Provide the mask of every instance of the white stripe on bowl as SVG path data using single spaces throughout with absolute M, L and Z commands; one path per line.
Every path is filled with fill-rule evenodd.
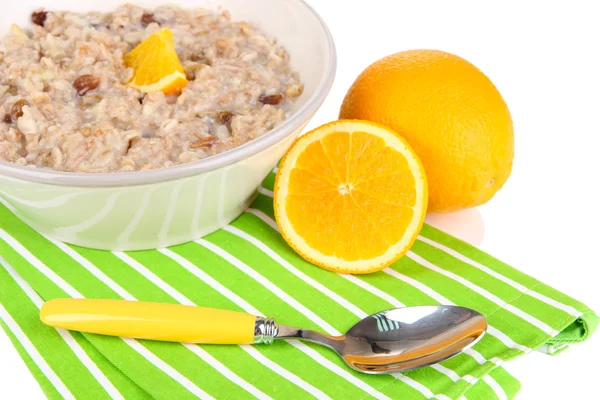
M 168 232 L 170 228 L 171 224 L 176 208 L 177 202 L 179 199 L 179 194 L 185 181 L 182 180 L 178 183 L 177 183 L 171 193 L 171 197 L 168 206 L 167 213 L 164 218 L 163 223 L 158 234 L 158 247 L 164 247 L 168 245 L 167 240 Z
M 204 195 L 204 186 L 206 178 L 206 175 L 202 175 L 199 179 L 198 184 L 196 191 L 197 200 L 193 211 L 192 220 L 191 230 L 193 238 L 199 237 L 198 229 L 199 225 L 199 221 L 202 208 L 203 201 Z
M 20 198 L 13 195 L 9 194 L 4 191 L 0 190 L 0 194 L 11 199 L 16 202 L 24 206 L 29 207 L 43 209 L 47 209 L 56 207 L 61 206 L 65 204 L 70 200 L 77 197 L 92 193 L 90 190 L 81 192 L 79 191 L 62 195 L 49 200 L 35 201 Z
M 115 205 L 117 198 L 130 190 L 123 190 L 113 194 L 109 196 L 104 206 L 100 211 L 90 218 L 85 221 L 75 225 L 60 227 L 55 229 L 56 233 L 65 236 L 71 236 L 79 232 L 82 232 L 89 229 L 93 227 L 99 223 L 111 212 Z
M 136 211 L 131 221 L 123 231 L 117 238 L 117 243 L 119 247 L 125 247 L 128 243 L 129 238 L 130 236 L 138 225 L 146 210 L 149 204 L 151 196 L 154 192 L 160 186 L 155 186 L 150 189 L 145 191 L 140 205 Z

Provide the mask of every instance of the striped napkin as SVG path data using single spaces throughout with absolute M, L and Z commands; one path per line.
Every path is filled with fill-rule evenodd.
M 375 399 L 511 399 L 520 388 L 520 383 L 503 369 L 501 364 L 538 348 L 552 354 L 564 350 L 568 344 L 586 340 L 599 320 L 587 306 L 508 266 L 473 247 L 427 225 L 412 250 L 402 260 L 382 272 L 363 276 L 340 275 L 317 268 L 298 257 L 284 242 L 273 219 L 272 190 L 274 174 L 270 174 L 252 207 L 232 224 L 198 241 L 161 250 L 123 253 L 91 250 L 48 240 L 21 222 L 5 207 L 0 204 L 0 322 L 48 398 L 111 399 L 263 398 Z M 275 317 L 282 323 L 338 335 L 369 314 L 394 307 L 435 304 L 455 304 L 474 308 L 489 318 L 489 332 L 472 349 L 440 364 L 405 373 L 389 375 L 365 375 L 347 368 L 338 356 L 327 348 L 299 341 L 277 341 L 271 345 L 190 345 L 118 338 L 53 329 L 42 324 L 37 315 L 44 300 L 66 297 L 122 299 L 200 305 Z

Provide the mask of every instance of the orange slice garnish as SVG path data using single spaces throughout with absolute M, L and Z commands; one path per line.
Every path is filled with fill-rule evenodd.
M 151 35 L 123 57 L 125 66 L 134 70 L 133 78 L 127 83 L 131 86 L 136 88 L 145 93 L 161 91 L 168 95 L 173 94 L 179 94 L 183 88 L 187 85 L 187 80 L 182 66 L 175 50 L 172 31 L 168 28 L 164 28 L 159 31 Z
M 282 159 L 276 180 L 274 201 L 275 215 L 283 237 L 298 254 L 315 265 L 341 273 L 368 273 L 381 270 L 400 258 L 410 249 L 420 230 L 426 213 L 427 197 L 427 183 L 423 166 L 407 142 L 396 133 L 380 125 L 365 121 L 351 120 L 340 120 L 322 126 L 299 138 Z

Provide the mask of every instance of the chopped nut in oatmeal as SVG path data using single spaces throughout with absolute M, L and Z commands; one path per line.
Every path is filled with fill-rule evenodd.
M 231 149 L 263 135 L 285 120 L 288 107 L 304 90 L 298 74 L 292 71 L 288 55 L 274 39 L 265 35 L 256 27 L 245 22 L 232 20 L 228 12 L 216 13 L 201 9 L 188 10 L 172 6 L 161 6 L 151 10 L 127 4 L 109 13 L 91 12 L 83 14 L 39 9 L 32 13 L 30 28 L 14 26 L 0 42 L 0 160 L 41 168 L 79 172 L 118 172 L 147 170 L 196 161 Z M 123 56 L 149 36 L 166 27 L 172 31 L 177 53 L 189 82 L 180 95 L 166 95 L 161 92 L 143 93 L 127 84 L 134 72 L 123 64 Z

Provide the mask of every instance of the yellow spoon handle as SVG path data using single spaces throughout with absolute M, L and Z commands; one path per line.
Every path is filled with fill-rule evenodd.
M 255 340 L 255 326 L 261 325 L 266 319 L 243 313 L 217 309 L 170 304 L 116 300 L 78 299 L 55 299 L 46 302 L 41 309 L 40 318 L 45 324 L 58 328 L 108 335 L 165 341 L 194 343 L 229 344 L 245 344 L 266 341 L 259 337 Z

